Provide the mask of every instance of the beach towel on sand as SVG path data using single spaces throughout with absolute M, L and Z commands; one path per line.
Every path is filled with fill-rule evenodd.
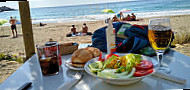
M 146 25 L 131 25 L 131 27 L 127 28 L 126 29 L 124 33 L 125 36 L 129 38 L 124 39 L 120 38 L 119 38 L 116 36 L 116 50 L 117 52 L 128 53 L 140 53 L 140 49 L 142 53 L 142 49 L 148 46 L 150 47 L 149 41 L 148 38 L 148 26 Z M 92 37 L 92 47 L 95 47 L 99 49 L 104 52 L 107 52 L 106 34 L 106 33 L 105 29 L 106 31 L 107 26 L 103 27 L 95 31 Z M 116 31 L 116 35 L 117 35 L 117 33 L 120 28 L 123 24 L 127 24 L 129 23 L 115 22 L 117 23 L 113 23 L 113 27 L 114 27 Z M 155 54 L 152 48 L 153 53 L 149 53 L 149 55 Z

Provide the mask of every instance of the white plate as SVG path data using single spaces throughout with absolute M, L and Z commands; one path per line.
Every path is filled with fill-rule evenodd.
M 80 68 L 74 67 L 71 63 L 71 59 L 67 59 L 69 60 L 65 61 L 65 66 L 70 69 L 75 70 L 84 70 L 84 68 Z
M 154 59 L 150 57 L 141 55 L 143 60 L 147 60 L 152 61 L 154 68 L 153 69 L 154 71 L 152 73 L 145 76 L 140 77 L 136 77 L 128 79 L 120 79 L 106 78 L 100 77 L 90 71 L 90 68 L 87 66 L 91 63 L 93 63 L 98 61 L 98 57 L 96 58 L 91 59 L 91 60 L 86 63 L 84 68 L 87 73 L 93 76 L 103 80 L 108 83 L 118 85 L 126 85 L 138 82 L 139 81 L 146 77 L 155 73 L 158 66 L 158 62 Z M 121 54 L 118 56 L 123 56 L 124 54 L 121 55 Z

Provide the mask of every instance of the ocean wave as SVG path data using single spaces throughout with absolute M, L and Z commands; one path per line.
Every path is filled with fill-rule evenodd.
M 166 11 L 152 12 L 138 13 L 136 13 L 137 16 L 142 18 L 145 17 L 151 17 L 164 16 L 168 16 L 179 15 L 183 15 L 190 14 L 190 10 L 189 9 L 187 10 L 180 10 L 170 11 Z
M 95 15 L 88 15 L 80 16 L 69 18 L 52 19 L 46 19 L 32 20 L 32 23 L 40 23 L 38 22 L 47 23 L 58 23 L 67 22 L 82 21 L 91 21 L 104 20 L 108 18 L 110 18 L 114 16 L 116 14 L 99 14 Z M 134 14 L 139 18 L 151 17 L 164 16 L 180 15 L 190 14 L 190 9 L 188 10 L 183 10 L 167 11 L 152 12 L 136 13 Z M 124 13 L 124 16 L 128 16 L 126 15 L 131 13 Z

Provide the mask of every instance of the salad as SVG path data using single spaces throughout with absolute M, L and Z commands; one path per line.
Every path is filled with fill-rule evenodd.
M 135 77 L 139 77 L 147 75 L 153 72 L 153 63 L 150 61 L 146 60 L 142 60 L 142 59 L 141 55 L 135 54 L 129 53 L 131 54 L 127 54 L 124 56 L 118 57 L 120 56 L 113 54 L 115 55 L 108 55 L 108 59 L 106 56 L 106 60 L 99 58 L 99 60 L 97 62 L 93 63 L 91 63 L 88 65 L 90 69 L 90 71 L 100 77 L 109 78 L 113 78 L 126 79 Z

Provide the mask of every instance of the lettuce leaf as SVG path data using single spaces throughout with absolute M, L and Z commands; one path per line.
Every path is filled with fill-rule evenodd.
M 104 69 L 103 71 L 99 72 L 97 72 L 97 76 L 107 78 L 119 78 L 115 75 L 116 69 Z
M 103 68 L 103 63 L 100 61 L 97 62 L 89 64 L 89 67 L 92 73 L 93 72 L 95 73 L 101 71 L 102 66 Z
M 130 72 L 126 71 L 124 72 L 123 72 L 119 74 L 116 73 L 115 76 L 119 78 L 125 76 Z
M 125 57 L 127 60 L 126 69 L 127 71 L 131 71 L 133 67 L 137 65 L 137 64 L 141 64 L 139 63 L 143 60 L 142 59 L 141 55 L 132 54 L 131 52 L 131 54 L 127 54 Z
M 98 66 L 99 69 L 102 69 L 103 67 L 103 62 L 102 61 L 99 61 L 95 62 Z
M 102 69 L 105 69 L 108 64 L 114 59 L 118 57 L 113 55 L 109 58 L 109 59 L 104 61 L 104 64 Z
M 126 76 L 120 76 L 117 78 L 126 79 L 131 78 L 134 74 L 136 70 L 136 69 L 137 68 L 133 67 L 130 73 Z
M 132 77 L 135 72 L 136 68 L 135 70 L 135 67 L 133 67 L 131 72 L 130 73 L 127 71 L 120 73 L 121 74 L 115 73 L 116 71 L 116 69 L 104 69 L 103 71 L 99 72 L 97 72 L 97 76 L 107 78 L 116 78 L 127 79 Z M 129 74 L 128 75 L 128 73 L 129 73 Z

